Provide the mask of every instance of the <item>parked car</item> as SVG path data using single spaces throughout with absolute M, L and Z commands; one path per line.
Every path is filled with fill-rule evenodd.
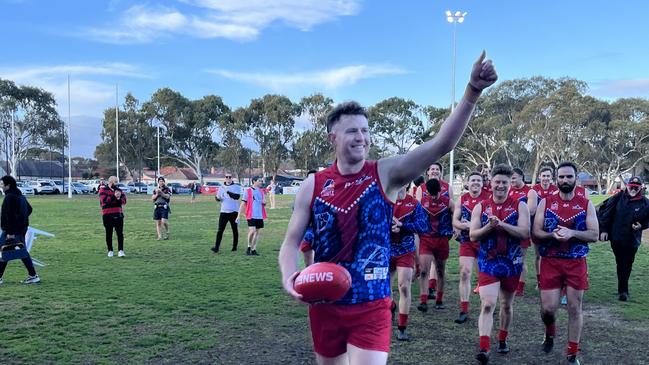
M 127 194 L 131 192 L 129 186 L 123 183 L 118 183 L 117 186 L 123 193 Z
M 132 193 L 146 193 L 147 191 L 147 186 L 145 183 L 139 182 L 131 182 L 127 184 L 130 189 Z
M 179 183 L 170 183 L 166 185 L 172 190 L 172 194 L 189 194 L 191 193 L 191 189 L 184 187 Z
M 25 195 L 35 195 L 35 192 L 33 188 L 28 184 L 24 182 L 18 181 L 16 185 L 17 185 L 18 189 Z
M 54 194 L 54 188 L 51 183 L 44 181 L 30 181 L 28 185 L 33 188 L 34 192 L 34 194 Z
M 90 192 L 90 190 L 88 186 L 82 183 L 78 182 L 73 182 L 72 185 L 73 190 L 73 194 L 89 194 Z
M 102 180 L 96 179 L 94 180 L 89 180 L 85 182 L 85 185 L 87 185 L 91 192 L 94 193 L 98 193 L 101 181 Z
M 201 193 L 204 194 L 216 194 L 218 190 L 218 189 L 222 184 L 219 182 L 205 182 L 201 188 Z

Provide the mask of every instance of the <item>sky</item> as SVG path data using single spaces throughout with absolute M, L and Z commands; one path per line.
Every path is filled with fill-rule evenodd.
M 501 81 L 535 76 L 576 78 L 588 82 L 590 95 L 609 100 L 625 97 L 649 97 L 649 30 L 645 23 L 649 2 L 640 0 L 617 2 L 600 0 L 540 1 L 500 0 L 496 1 L 352 0 L 192 0 L 142 1 L 129 0 L 91 1 L 0 0 L 0 77 L 53 92 L 65 121 L 68 115 L 67 78 L 71 79 L 72 156 L 92 157 L 100 138 L 102 111 L 115 105 L 116 85 L 120 101 L 128 91 L 144 103 L 158 88 L 169 87 L 194 100 L 210 94 L 220 95 L 231 108 L 249 105 L 250 100 L 271 93 L 286 95 L 295 102 L 318 91 L 338 101 L 356 100 L 368 106 L 393 96 L 414 100 L 421 105 L 447 106 L 451 104 L 453 25 L 446 21 L 445 10 L 468 12 L 464 22 L 456 25 L 456 80 L 458 99 L 466 84 L 471 65 L 484 48 L 496 66 Z

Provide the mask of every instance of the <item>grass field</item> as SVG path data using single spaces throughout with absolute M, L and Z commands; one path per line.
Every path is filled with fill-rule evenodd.
M 18 284 L 27 274 L 20 262 L 10 262 L 4 277 L 5 283 L 0 286 L 0 301 L 4 314 L 0 321 L 0 364 L 313 364 L 305 307 L 295 303 L 282 292 L 277 265 L 277 255 L 289 216 L 292 197 L 278 197 L 278 209 L 270 210 L 259 248 L 260 257 L 245 257 L 245 234 L 240 234 L 240 251 L 230 252 L 231 234 L 226 230 L 221 253 L 215 255 L 209 249 L 213 243 L 219 206 L 210 196 L 200 196 L 195 204 L 190 204 L 187 196 L 174 196 L 170 220 L 171 240 L 157 242 L 149 198 L 130 195 L 125 210 L 126 258 L 107 258 L 98 202 L 95 196 L 77 197 L 71 200 L 64 197 L 30 197 L 34 210 L 31 220 L 32 226 L 57 234 L 55 238 L 39 238 L 31 252 L 34 257 L 47 263 L 47 267 L 38 269 L 43 283 L 30 286 Z M 646 364 L 646 346 L 649 342 L 649 294 L 644 286 L 649 280 L 649 258 L 644 245 L 638 255 L 632 276 L 630 302 L 619 303 L 614 295 L 616 287 L 614 260 L 608 243 L 593 244 L 589 261 L 591 285 L 585 300 L 586 315 L 583 342 L 583 364 Z M 471 296 L 472 320 L 461 326 L 451 322 L 457 313 L 457 246 L 452 244 L 446 295 L 447 309 L 422 315 L 412 307 L 410 329 L 413 340 L 407 343 L 393 343 L 390 364 L 471 364 L 477 344 L 477 296 Z M 565 342 L 566 322 L 565 310 L 559 316 L 557 345 L 554 354 L 542 356 L 538 347 L 543 335 L 537 294 L 532 287 L 526 297 L 516 301 L 514 326 L 511 337 L 512 353 L 506 357 L 495 357 L 494 364 L 557 364 L 561 358 Z

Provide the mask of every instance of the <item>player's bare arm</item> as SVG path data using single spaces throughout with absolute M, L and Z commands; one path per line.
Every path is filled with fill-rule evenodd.
M 452 221 L 453 227 L 458 230 L 464 231 L 469 229 L 469 225 L 467 222 L 463 222 L 461 219 L 461 200 L 459 199 L 455 203 L 455 208 L 453 212 Z
M 552 232 L 545 232 L 543 229 L 545 214 L 545 209 L 546 199 L 544 199 L 538 204 L 533 225 L 532 234 L 533 238 L 539 240 L 547 240 L 553 238 L 554 236 Z
M 482 210 L 481 203 L 478 203 L 473 209 L 471 218 L 469 235 L 471 240 L 472 241 L 476 242 L 480 240 L 485 236 L 491 232 L 495 228 L 497 224 L 493 221 L 481 228 L 481 221 L 480 217 Z
M 599 234 L 599 225 L 593 204 L 590 200 L 588 204 L 586 223 L 587 230 L 583 231 L 572 230 L 562 226 L 558 226 L 556 231 L 557 239 L 559 240 L 566 241 L 572 238 L 582 241 L 587 242 L 594 242 L 598 240 Z
M 296 196 L 294 210 L 290 219 L 284 240 L 281 247 L 279 255 L 279 263 L 282 276 L 282 281 L 284 288 L 290 295 L 299 300 L 302 296 L 294 291 L 293 287 L 293 283 L 298 273 L 299 245 L 303 237 L 310 218 L 310 204 L 312 199 L 315 181 L 314 176 L 310 175 L 302 184 Z
M 379 160 L 378 167 L 380 180 L 388 196 L 394 201 L 397 191 L 404 185 L 415 178 L 435 161 L 455 147 L 465 130 L 482 90 L 492 85 L 497 79 L 497 73 L 490 59 L 485 61 L 486 53 L 484 50 L 478 60 L 474 63 L 470 78 L 464 96 L 454 111 L 442 125 L 435 137 L 413 150 L 404 155 L 395 156 Z
M 530 220 L 528 206 L 523 202 L 519 202 L 518 211 L 519 214 L 517 224 L 516 226 L 503 222 L 498 225 L 510 235 L 523 240 L 529 238 L 529 233 L 530 229 L 529 224 Z

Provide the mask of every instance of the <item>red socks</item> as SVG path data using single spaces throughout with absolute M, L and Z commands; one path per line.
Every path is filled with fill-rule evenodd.
M 546 336 L 553 337 L 555 336 L 556 332 L 556 325 L 553 323 L 554 324 L 550 324 L 546 325 Z
M 428 299 L 428 295 L 426 294 L 421 294 L 420 297 L 420 303 L 427 303 Z
M 490 350 L 490 337 L 488 336 L 480 336 L 480 350 L 483 351 L 489 352 Z
M 429 289 L 436 289 L 437 281 L 436 279 L 429 279 Z
M 498 335 L 498 341 L 504 341 L 506 340 L 508 335 L 508 331 L 501 329 L 500 328 Z
M 408 318 L 408 314 L 403 314 L 399 313 L 398 320 L 398 329 L 401 330 L 405 330 L 405 329 L 407 326 Z
M 567 355 L 569 356 L 573 355 L 577 355 L 579 351 L 579 344 L 580 343 L 576 342 L 569 341 L 568 344 L 567 351 Z
M 470 312 L 469 311 L 469 302 L 467 301 L 463 301 L 459 304 L 461 304 L 461 312 L 466 313 Z
M 436 302 L 438 303 L 442 303 L 443 301 L 443 296 L 444 292 L 442 291 L 437 291 L 436 294 Z

